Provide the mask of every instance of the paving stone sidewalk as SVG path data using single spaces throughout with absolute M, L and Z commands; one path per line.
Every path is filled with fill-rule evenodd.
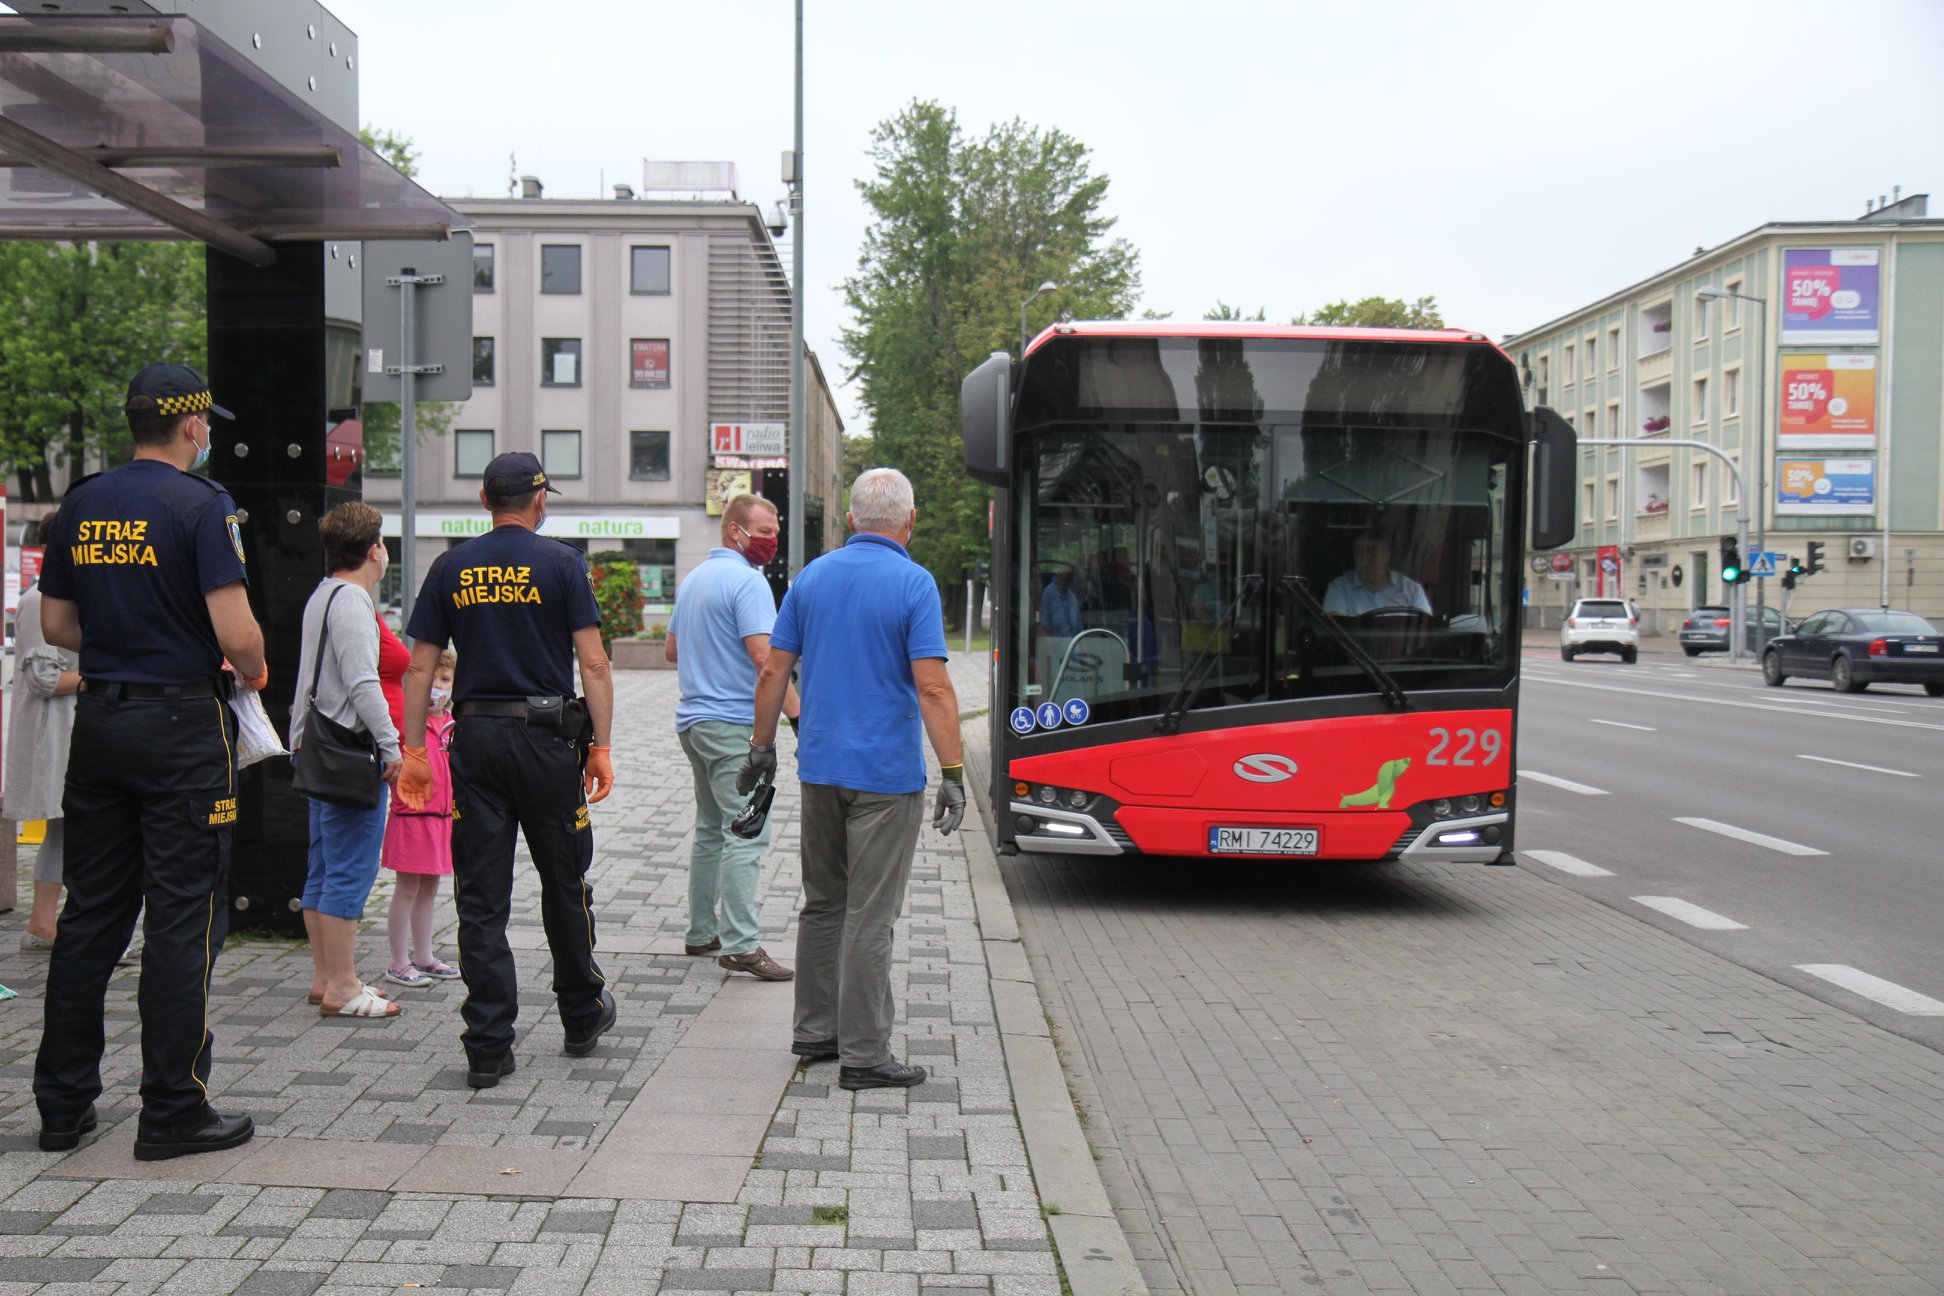
M 134 970 L 118 973 L 110 987 L 101 1136 L 70 1156 L 38 1152 L 31 1082 L 46 962 L 15 953 L 24 914 L 0 915 L 0 981 L 21 994 L 0 1006 L 0 1296 L 136 1296 L 153 1291 L 271 1296 L 394 1292 L 407 1287 L 541 1294 L 754 1291 L 910 1296 L 963 1292 L 1059 1296 L 1062 1286 L 1015 1112 L 963 840 L 924 832 L 896 945 L 895 986 L 902 1013 L 892 1047 L 933 1069 L 918 1089 L 850 1094 L 837 1088 L 835 1062 L 796 1069 L 787 1053 L 789 988 L 728 977 L 712 960 L 683 957 L 691 777 L 672 730 L 673 672 L 636 672 L 617 677 L 616 792 L 596 812 L 595 890 L 601 960 L 621 1002 L 619 1025 L 591 1058 L 564 1057 L 531 872 L 522 855 L 514 934 L 522 987 L 518 1072 L 491 1091 L 467 1089 L 458 1041 L 460 985 L 401 992 L 406 1014 L 391 1023 L 333 1023 L 305 1003 L 310 958 L 303 944 L 234 936 L 218 961 L 212 1007 L 218 1105 L 256 1117 L 258 1139 L 236 1152 L 144 1165 L 129 1158 L 139 1064 Z M 789 961 L 799 896 L 795 790 L 786 759 L 761 910 L 766 947 Z M 374 980 L 389 960 L 382 921 L 390 889 L 383 875 L 360 941 L 360 970 Z M 957 657 L 952 666 L 967 710 L 983 705 L 986 663 Z M 443 900 L 440 939 L 451 957 L 451 902 Z

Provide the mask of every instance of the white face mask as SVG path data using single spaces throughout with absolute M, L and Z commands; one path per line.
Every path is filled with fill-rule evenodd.
M 443 688 L 434 685 L 430 691 L 431 708 L 436 712 L 442 713 L 448 709 L 451 699 L 451 689 Z

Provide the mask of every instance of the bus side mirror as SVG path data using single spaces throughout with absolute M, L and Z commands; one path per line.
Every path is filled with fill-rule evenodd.
M 1007 486 L 1010 481 L 1010 417 L 1012 357 L 1005 351 L 996 351 L 961 381 L 960 408 L 965 467 L 971 477 L 995 486 Z
M 1533 410 L 1530 420 L 1530 438 L 1533 448 L 1530 499 L 1531 547 L 1536 550 L 1555 549 L 1572 541 L 1577 531 L 1576 506 L 1579 468 L 1576 431 L 1551 408 L 1541 406 Z

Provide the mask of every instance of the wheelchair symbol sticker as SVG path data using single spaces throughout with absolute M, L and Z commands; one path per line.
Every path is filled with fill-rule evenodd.
M 1037 723 L 1042 728 L 1049 730 L 1058 728 L 1062 721 L 1062 710 L 1060 705 L 1050 701 L 1040 705 L 1036 714 Z
M 1070 725 L 1082 725 L 1090 718 L 1090 708 L 1084 700 L 1079 698 L 1068 699 L 1064 706 L 1064 721 Z
M 1034 728 L 1036 723 L 1034 710 L 1029 707 L 1022 706 L 1014 709 L 1010 716 L 1010 726 L 1016 734 L 1023 735 L 1029 734 Z

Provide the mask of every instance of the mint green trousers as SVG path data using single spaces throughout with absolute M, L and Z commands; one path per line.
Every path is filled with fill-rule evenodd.
M 730 832 L 729 825 L 749 799 L 736 791 L 736 777 L 747 756 L 752 727 L 704 719 L 677 735 L 692 767 L 696 802 L 695 832 L 691 852 L 689 885 L 690 915 L 685 944 L 699 947 L 720 936 L 723 956 L 749 953 L 760 946 L 756 898 L 761 860 L 770 840 L 770 818 L 756 838 L 744 839 Z

